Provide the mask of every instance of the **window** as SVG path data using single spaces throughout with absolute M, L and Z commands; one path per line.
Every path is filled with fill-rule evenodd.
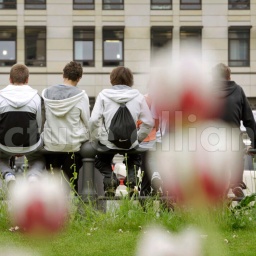
M 41 10 L 45 10 L 46 8 L 46 0 L 25 0 L 25 9 L 31 9 L 35 10 L 36 9 Z
M 102 0 L 103 2 L 103 10 L 123 10 L 124 8 L 124 0 Z
M 181 27 L 180 30 L 180 52 L 181 54 L 185 54 L 189 53 L 190 54 L 200 56 L 201 54 L 202 42 L 202 27 L 200 26 L 198 27 Z
M 0 3 L 0 9 L 16 9 L 16 0 L 1 0 Z
M 151 0 L 151 10 L 171 10 L 172 8 L 172 0 Z
M 180 9 L 183 10 L 201 10 L 201 0 L 180 0 Z
M 46 67 L 46 27 L 36 27 L 30 26 L 32 27 L 25 27 L 25 64 L 28 66 Z
M 250 66 L 250 25 L 249 27 L 245 27 L 239 26 L 241 27 L 231 27 L 229 28 L 228 39 L 228 54 L 229 66 L 234 67 L 239 67 Z
M 95 65 L 94 60 L 94 45 L 95 31 L 94 27 L 74 27 L 73 32 L 74 60 L 81 63 L 84 66 L 93 66 Z
M 151 27 L 151 60 L 154 60 L 157 55 L 161 49 L 165 48 L 167 46 L 171 47 L 172 37 L 172 27 L 170 26 L 164 26 L 160 27 L 156 26 L 152 26 L 154 27 Z
M 250 0 L 229 0 L 228 3 L 228 9 L 231 10 L 246 10 L 250 9 Z
M 115 66 L 124 65 L 124 56 L 123 58 L 124 52 L 124 27 L 103 27 L 103 66 Z
M 76 10 L 93 10 L 95 9 L 94 0 L 73 0 L 73 9 Z
M 0 65 L 3 66 L 11 66 L 15 64 L 16 62 L 16 43 L 17 31 L 16 27 L 0 27 Z

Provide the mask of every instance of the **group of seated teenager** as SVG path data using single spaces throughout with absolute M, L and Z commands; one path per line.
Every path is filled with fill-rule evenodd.
M 108 151 L 107 153 L 102 151 L 95 156 L 95 166 L 103 176 L 103 187 L 106 195 L 114 195 L 119 182 L 112 168 L 113 157 L 118 152 L 126 156 L 125 162 L 128 173 L 124 183 L 129 187 L 129 193 L 133 194 L 138 181 L 137 173 L 144 158 L 139 152 L 128 153 L 142 145 L 151 148 L 156 140 L 155 119 L 152 114 L 147 98 L 136 89 L 132 89 L 133 81 L 133 75 L 130 69 L 122 66 L 113 69 L 110 75 L 111 88 L 102 90 L 97 97 L 94 107 L 90 116 L 89 98 L 86 92 L 77 86 L 83 74 L 83 69 L 80 63 L 72 61 L 65 65 L 63 72 L 63 82 L 49 87 L 43 90 L 41 95 L 29 85 L 29 71 L 26 65 L 16 64 L 11 68 L 9 78 L 10 84 L 0 91 L 0 168 L 1 174 L 7 185 L 14 184 L 16 179 L 16 173 L 10 166 L 10 158 L 18 156 L 25 156 L 28 162 L 29 167 L 26 171 L 25 176 L 29 182 L 36 182 L 46 172 L 53 170 L 62 170 L 68 179 L 72 178 L 75 170 L 78 171 L 82 166 L 82 160 L 79 153 L 82 143 L 89 141 Z M 126 113 L 136 126 L 135 136 L 131 144 L 123 146 L 110 139 L 112 132 L 110 128 L 113 123 L 112 119 L 117 113 L 119 108 Z M 117 120 L 121 121 L 120 126 L 125 124 L 118 116 Z M 148 191 L 150 185 L 143 191 Z M 119 107 L 124 105 L 125 109 Z M 150 172 L 149 176 L 154 174 Z

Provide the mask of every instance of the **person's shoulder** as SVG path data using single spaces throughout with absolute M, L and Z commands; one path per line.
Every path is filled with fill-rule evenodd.
M 37 92 L 34 97 L 36 100 L 43 101 L 43 99 L 41 95 Z
M 58 85 L 52 85 L 48 87 L 43 90 L 43 91 L 48 92 L 50 92 L 57 89 L 58 87 Z
M 82 99 L 86 101 L 89 101 L 89 97 L 86 91 L 85 90 L 81 90 L 76 94 L 79 98 L 80 95 Z
M 244 90 L 242 86 L 238 84 L 234 81 L 233 87 L 234 85 L 235 89 L 239 91 L 239 93 L 245 94 Z
M 104 88 L 106 89 L 102 89 L 99 93 L 98 95 L 102 95 L 102 94 L 110 92 L 114 90 L 113 88 Z
M 134 96 L 136 97 L 142 101 L 146 101 L 145 102 L 147 101 L 147 97 L 144 97 L 146 96 L 142 94 L 138 89 L 133 89 L 136 90 L 137 94 Z
M 98 93 L 97 98 L 101 98 L 106 97 L 106 95 L 111 91 L 108 91 L 112 89 L 104 89 Z
M 85 92 L 85 90 L 83 90 L 80 88 L 76 86 L 71 86 L 72 90 L 79 92 Z
M 229 82 L 233 83 L 231 84 L 234 86 L 240 89 L 243 89 L 242 86 L 235 81 L 234 80 Z

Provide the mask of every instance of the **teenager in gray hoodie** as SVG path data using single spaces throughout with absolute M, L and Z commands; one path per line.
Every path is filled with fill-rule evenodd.
M 138 90 L 131 88 L 133 84 L 133 75 L 129 68 L 119 66 L 112 71 L 110 75 L 110 81 L 112 85 L 112 88 L 101 91 L 96 100 L 90 119 L 90 127 L 91 139 L 98 142 L 101 145 L 109 152 L 101 154 L 98 154 L 95 160 L 95 166 L 103 175 L 104 191 L 107 196 L 114 196 L 116 188 L 119 184 L 119 182 L 111 167 L 112 160 L 117 151 L 121 154 L 127 153 L 127 159 L 123 162 L 127 164 L 128 174 L 125 181 L 125 185 L 129 186 L 131 193 L 133 193 L 134 188 L 137 183 L 136 170 L 137 172 L 141 164 L 141 158 L 140 154 L 129 154 L 129 151 L 139 146 L 139 143 L 145 139 L 152 129 L 154 125 L 154 122 L 151 113 L 144 97 Z M 135 123 L 140 119 L 142 123 L 137 133 L 137 140 L 133 143 L 129 149 L 124 149 L 118 147 L 108 140 L 109 128 L 113 117 L 120 106 L 120 104 L 125 104 L 129 110 Z
M 54 168 L 61 168 L 70 180 L 73 176 L 74 169 L 70 169 L 75 166 L 77 171 L 81 168 L 82 164 L 81 156 L 78 153 L 83 142 L 89 140 L 89 131 L 88 122 L 90 114 L 89 109 L 89 101 L 88 96 L 84 90 L 77 88 L 78 83 L 82 77 L 83 71 L 81 64 L 73 61 L 71 61 L 63 68 L 63 84 L 55 85 L 43 90 L 42 95 L 45 106 L 45 115 L 46 119 L 44 127 L 44 146 L 47 151 L 58 152 L 66 152 L 66 154 L 60 153 L 46 154 L 46 159 L 47 169 Z

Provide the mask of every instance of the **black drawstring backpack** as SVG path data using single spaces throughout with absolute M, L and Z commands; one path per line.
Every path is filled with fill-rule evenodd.
M 133 143 L 137 140 L 137 130 L 135 122 L 130 112 L 125 103 L 122 103 L 112 118 L 108 133 L 108 140 L 118 147 L 119 148 L 125 149 L 129 149 Z

